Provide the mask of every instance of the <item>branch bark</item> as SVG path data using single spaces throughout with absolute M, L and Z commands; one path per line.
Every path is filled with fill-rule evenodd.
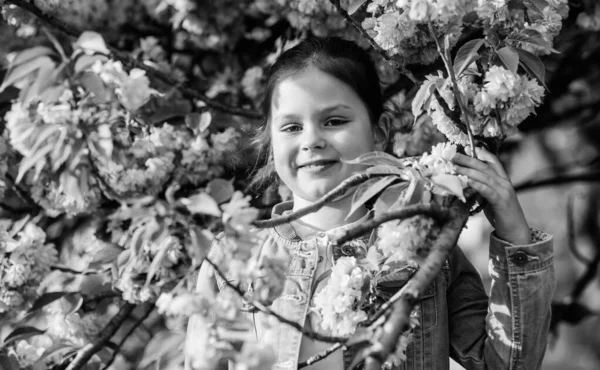
M 114 316 L 108 324 L 102 331 L 97 340 L 84 346 L 77 354 L 73 361 L 69 365 L 65 370 L 79 370 L 86 364 L 89 359 L 103 347 L 118 330 L 134 309 L 136 306 L 126 301 L 121 307 L 119 312 Z
M 437 276 L 449 254 L 456 244 L 459 235 L 469 216 L 469 211 L 472 201 L 463 203 L 457 199 L 450 207 L 448 221 L 441 229 L 429 255 L 416 273 L 401 290 L 401 298 L 393 305 L 391 314 L 384 324 L 382 337 L 373 344 L 365 361 L 365 370 L 379 370 L 383 363 L 394 349 L 400 335 L 409 328 L 410 314 L 421 295 Z
M 514 186 L 515 191 L 519 192 L 520 191 L 530 190 L 538 187 L 554 185 L 560 185 L 568 183 L 577 182 L 600 182 L 600 170 L 596 170 L 583 173 L 567 174 L 563 174 L 555 177 L 544 179 L 534 179 L 527 181 L 521 183 Z
M 333 201 L 338 196 L 344 193 L 354 186 L 358 185 L 375 176 L 385 176 L 383 175 L 364 173 L 359 173 L 343 181 L 342 183 L 311 205 L 289 214 L 288 215 L 270 219 L 269 220 L 255 221 L 254 226 L 261 228 L 270 228 L 284 224 L 300 218 L 308 214 L 316 211 L 323 207 L 327 203 Z

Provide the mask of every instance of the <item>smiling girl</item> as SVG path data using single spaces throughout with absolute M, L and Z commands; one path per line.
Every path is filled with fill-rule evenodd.
M 554 287 L 554 277 L 551 236 L 530 229 L 507 175 L 496 157 L 484 150 L 478 150 L 478 160 L 458 153 L 454 159 L 458 172 L 469 177 L 468 185 L 488 201 L 486 213 L 495 228 L 489 244 L 491 285 L 490 297 L 486 294 L 480 276 L 458 247 L 454 248 L 442 271 L 420 302 L 420 325 L 413 330 L 413 339 L 406 352 L 406 361 L 397 369 L 448 369 L 450 356 L 467 369 L 535 369 L 540 367 L 545 349 L 550 317 L 550 304 Z M 258 149 L 267 160 L 260 177 L 266 179 L 273 178 L 273 173 L 292 191 L 292 200 L 273 207 L 273 218 L 308 206 L 365 166 L 347 162 L 369 152 L 385 150 L 387 136 L 380 119 L 383 110 L 379 82 L 375 68 L 367 53 L 354 43 L 337 38 L 306 40 L 282 54 L 271 70 L 263 107 L 265 123 L 257 139 Z M 281 257 L 289 259 L 283 293 L 269 306 L 272 310 L 310 330 L 326 335 L 331 333 L 322 317 L 313 311 L 315 297 L 327 285 L 338 258 L 329 240 L 372 217 L 365 205 L 348 217 L 354 192 L 350 191 L 320 209 L 288 224 L 261 231 L 263 236 L 258 259 Z M 268 330 L 264 325 L 264 313 L 250 312 L 257 341 L 267 341 L 274 345 L 277 358 L 275 369 L 296 369 L 299 363 L 328 348 L 330 344 L 309 339 L 291 327 L 282 324 Z M 340 350 L 306 369 L 340 370 L 347 368 L 353 352 Z M 199 274 L 198 290 L 206 294 L 214 294 L 212 287 L 223 288 L 223 282 L 206 263 Z M 374 232 L 359 239 L 368 248 L 378 240 Z M 220 246 L 217 242 L 210 253 L 218 253 Z

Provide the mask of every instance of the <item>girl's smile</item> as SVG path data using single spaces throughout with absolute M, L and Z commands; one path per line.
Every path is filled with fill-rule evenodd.
M 350 164 L 345 162 L 368 152 L 376 150 L 375 137 L 367 108 L 358 95 L 347 85 L 334 77 L 315 68 L 310 67 L 281 81 L 275 90 L 271 107 L 270 124 L 274 164 L 278 175 L 294 195 L 294 200 L 315 201 L 353 174 L 363 169 L 362 165 Z

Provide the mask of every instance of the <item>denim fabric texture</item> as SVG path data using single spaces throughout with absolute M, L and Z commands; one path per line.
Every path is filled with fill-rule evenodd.
M 450 357 L 468 370 L 483 369 L 540 369 L 545 351 L 551 313 L 551 301 L 555 287 L 552 236 L 532 229 L 532 243 L 527 245 L 512 245 L 491 234 L 489 249 L 489 271 L 492 281 L 490 296 L 486 294 L 480 275 L 458 246 L 453 249 L 442 270 L 421 300 L 418 313 L 421 325 L 414 329 L 413 339 L 407 350 L 407 360 L 394 370 L 448 370 Z M 302 241 L 289 224 L 263 231 L 264 240 L 260 256 L 274 256 L 288 258 L 289 266 L 282 295 L 274 301 L 270 308 L 284 317 L 305 326 L 318 257 L 317 245 L 327 235 L 323 233 Z M 276 335 L 277 369 L 297 369 L 302 338 L 302 334 L 286 324 L 279 324 L 277 330 L 268 332 Z M 198 283 L 199 291 L 209 286 L 221 289 L 225 283 L 210 268 L 202 266 Z M 252 321 L 258 341 L 264 337 L 263 314 L 249 307 L 247 316 Z M 272 210 L 275 216 L 290 209 L 291 203 L 281 203 Z M 345 350 L 343 369 L 353 354 Z M 218 242 L 210 253 L 218 253 Z M 365 242 L 372 242 L 367 235 Z

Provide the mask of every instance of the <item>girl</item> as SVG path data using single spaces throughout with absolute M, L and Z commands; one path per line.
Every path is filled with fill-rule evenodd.
M 496 229 L 491 235 L 489 249 L 492 284 L 490 296 L 486 295 L 480 276 L 458 247 L 454 248 L 444 268 L 420 302 L 419 326 L 415 328 L 402 369 L 449 369 L 449 356 L 467 369 L 534 369 L 540 367 L 545 350 L 554 280 L 551 236 L 544 233 L 530 230 L 509 179 L 496 157 L 482 149 L 477 152 L 479 160 L 458 153 L 454 159 L 458 172 L 469 177 L 469 186 L 479 192 L 488 202 L 486 214 Z M 275 206 L 273 210 L 274 217 L 301 209 L 315 201 L 364 167 L 346 162 L 365 153 L 385 149 L 386 133 L 379 121 L 383 109 L 377 72 L 367 53 L 352 42 L 337 38 L 305 40 L 282 54 L 271 70 L 263 107 L 266 122 L 258 138 L 259 150 L 266 151 L 267 164 L 260 177 L 271 178 L 273 172 L 292 191 L 292 200 Z M 288 256 L 290 260 L 282 295 L 273 302 L 271 309 L 309 329 L 324 334 L 319 318 L 309 312 L 315 294 L 322 289 L 334 262 L 329 239 L 367 219 L 370 211 L 364 206 L 348 218 L 353 192 L 348 192 L 319 210 L 289 224 L 262 231 L 265 240 L 260 246 L 260 258 Z M 262 324 L 264 313 L 251 313 L 258 342 L 268 339 L 276 348 L 276 369 L 296 369 L 299 363 L 328 348 L 330 344 L 309 339 L 289 326 L 283 324 L 268 332 Z M 338 351 L 306 369 L 342 370 L 346 368 L 353 354 L 349 351 Z M 225 284 L 205 263 L 199 276 L 198 289 L 206 294 L 214 294 L 210 287 L 220 288 Z M 362 240 L 368 245 L 374 242 L 373 235 Z M 217 242 L 210 253 L 219 253 Z

